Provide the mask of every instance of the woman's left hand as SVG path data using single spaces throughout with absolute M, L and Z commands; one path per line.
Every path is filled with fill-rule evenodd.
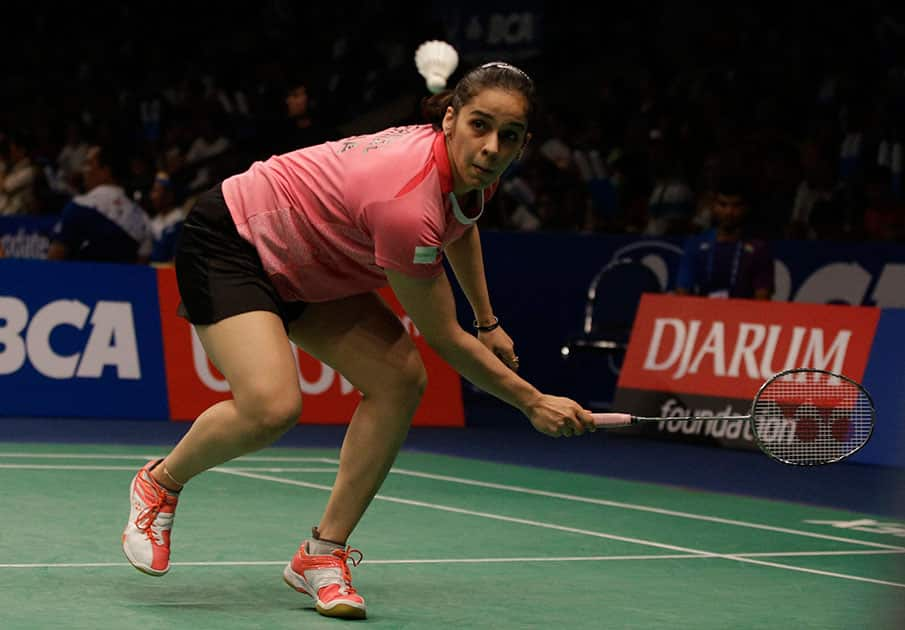
M 500 326 L 489 332 L 478 332 L 478 339 L 499 358 L 506 365 L 515 371 L 519 370 L 519 359 L 514 350 L 514 343 L 505 331 Z

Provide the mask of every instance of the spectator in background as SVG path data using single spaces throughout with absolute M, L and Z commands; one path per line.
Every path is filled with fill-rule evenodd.
M 821 153 L 819 148 L 810 143 L 802 148 L 802 161 L 804 176 L 800 182 L 797 189 L 790 219 L 786 227 L 786 237 L 796 239 L 813 239 L 819 237 L 812 224 L 812 212 L 814 207 L 834 203 L 836 195 L 836 188 L 833 169 L 834 163 L 828 156 Z
M 905 204 L 896 199 L 890 184 L 891 177 L 888 169 L 882 166 L 874 166 L 867 171 L 865 185 L 865 207 L 863 221 L 864 235 L 866 239 L 874 241 L 889 241 L 905 239 Z
M 191 134 L 186 118 L 175 117 L 164 130 L 157 155 L 158 166 L 173 176 L 179 174 L 183 180 L 186 176 L 182 175 L 186 162 L 186 151 L 192 140 Z
M 540 145 L 537 153 L 536 178 L 531 184 L 537 198 L 531 212 L 539 219 L 539 225 L 533 229 L 556 230 L 577 230 L 585 223 L 589 194 L 578 167 L 573 158 L 572 140 L 563 114 L 551 113 L 548 118 L 549 138 Z M 526 216 L 519 221 L 523 226 L 530 223 L 530 218 Z
M 905 147 L 903 142 L 897 139 L 900 134 L 896 130 L 892 130 L 879 144 L 878 149 L 877 164 L 888 169 L 890 186 L 896 198 L 902 198 L 902 184 L 903 162 L 905 162 Z
M 586 211 L 583 219 L 582 228 L 585 232 L 609 231 L 616 227 L 619 214 L 618 191 L 618 174 L 610 168 L 616 160 L 605 162 L 601 152 L 600 129 L 599 125 L 592 125 L 588 133 L 588 138 L 583 147 L 573 150 L 573 160 L 581 180 L 587 187 Z M 613 151 L 612 156 L 618 159 L 618 152 Z
M 312 100 L 308 85 L 305 81 L 297 80 L 290 82 L 285 101 L 286 107 L 286 117 L 283 123 L 279 128 L 273 142 L 273 149 L 275 153 L 283 153 L 337 139 L 341 135 L 338 131 L 324 124 L 315 114 Z
M 650 154 L 654 176 L 654 186 L 649 198 L 647 210 L 647 221 L 643 233 L 649 236 L 675 235 L 688 233 L 695 211 L 694 195 L 686 181 L 682 167 L 675 153 L 675 149 L 668 144 L 659 128 L 650 131 Z
M 535 231 L 541 227 L 540 219 L 536 215 L 537 197 L 533 189 L 526 179 L 518 175 L 505 180 L 501 185 L 502 194 L 510 204 L 511 210 L 505 217 L 501 225 L 523 231 Z
M 773 257 L 764 241 L 748 238 L 745 233 L 745 221 L 751 202 L 751 194 L 747 181 L 741 177 L 725 175 L 719 179 L 714 197 L 712 213 L 716 222 L 716 227 L 701 235 L 688 239 L 679 267 L 676 289 L 676 293 L 722 298 L 749 298 L 767 300 L 773 295 L 774 265 Z
M 203 115 L 197 119 L 199 134 L 192 142 L 185 156 L 185 168 L 194 174 L 188 185 L 190 191 L 199 192 L 211 186 L 219 175 L 216 161 L 225 155 L 232 145 L 231 140 L 224 134 L 224 116 L 219 112 L 210 112 L 209 115 Z
M 148 217 L 144 210 L 128 197 L 120 184 L 125 176 L 126 162 L 117 158 L 108 146 L 92 146 L 87 153 L 82 168 L 82 176 L 86 193 L 76 197 L 64 207 L 60 219 L 53 229 L 51 242 L 47 256 L 49 260 L 71 260 L 134 263 L 147 261 L 151 251 L 151 231 Z
M 36 212 L 35 182 L 39 172 L 38 168 L 32 163 L 30 152 L 32 147 L 30 135 L 22 131 L 14 131 L 9 135 L 8 144 L 8 160 L 0 164 L 0 215 L 29 214 Z
M 128 167 L 124 180 L 120 183 L 129 197 L 142 207 L 148 207 L 149 203 L 150 191 L 155 180 L 154 158 L 150 153 L 140 149 L 136 149 L 128 156 Z
M 75 121 L 71 121 L 66 124 L 65 137 L 65 143 L 56 157 L 56 177 L 51 181 L 51 188 L 58 192 L 64 193 L 71 196 L 77 193 L 80 186 L 81 168 L 90 145 L 83 139 L 81 126 Z
M 176 184 L 167 172 L 159 171 L 156 176 L 150 190 L 149 197 L 152 216 L 150 222 L 153 239 L 153 246 L 149 261 L 161 263 L 172 262 L 175 256 L 176 242 L 186 214 L 183 207 L 179 205 L 180 197 L 177 193 Z
M 774 239 L 783 238 L 789 219 L 789 211 L 793 206 L 796 195 L 796 187 L 800 179 L 796 148 L 786 145 L 770 147 L 759 158 L 754 168 L 758 173 L 756 196 L 758 206 L 751 211 L 757 216 L 756 226 L 748 233 L 766 239 Z

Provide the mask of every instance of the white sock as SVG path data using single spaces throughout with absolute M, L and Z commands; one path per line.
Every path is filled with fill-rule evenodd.
M 313 539 L 308 539 L 308 553 L 314 555 L 331 555 L 333 551 L 338 549 L 341 550 L 345 548 L 345 546 L 331 542 Z

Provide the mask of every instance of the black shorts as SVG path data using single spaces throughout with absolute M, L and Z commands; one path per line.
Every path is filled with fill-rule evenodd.
M 175 259 L 176 274 L 181 300 L 178 313 L 194 324 L 203 325 L 211 324 L 237 314 L 253 311 L 269 311 L 278 315 L 286 327 L 301 315 L 308 303 L 302 302 L 287 302 L 281 299 L 264 269 L 256 249 L 239 234 L 218 184 L 201 195 L 185 219 L 177 244 Z

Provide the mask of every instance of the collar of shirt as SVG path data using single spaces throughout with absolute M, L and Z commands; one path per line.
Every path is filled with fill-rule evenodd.
M 451 166 L 446 146 L 446 140 L 445 135 L 442 131 L 438 131 L 433 142 L 433 158 L 436 165 L 440 181 L 441 191 L 448 199 L 454 215 L 461 224 L 468 225 L 474 224 L 483 213 L 486 199 L 492 192 L 493 186 L 482 190 L 477 194 L 469 197 L 476 202 L 474 206 L 462 209 L 453 191 L 454 185 Z

